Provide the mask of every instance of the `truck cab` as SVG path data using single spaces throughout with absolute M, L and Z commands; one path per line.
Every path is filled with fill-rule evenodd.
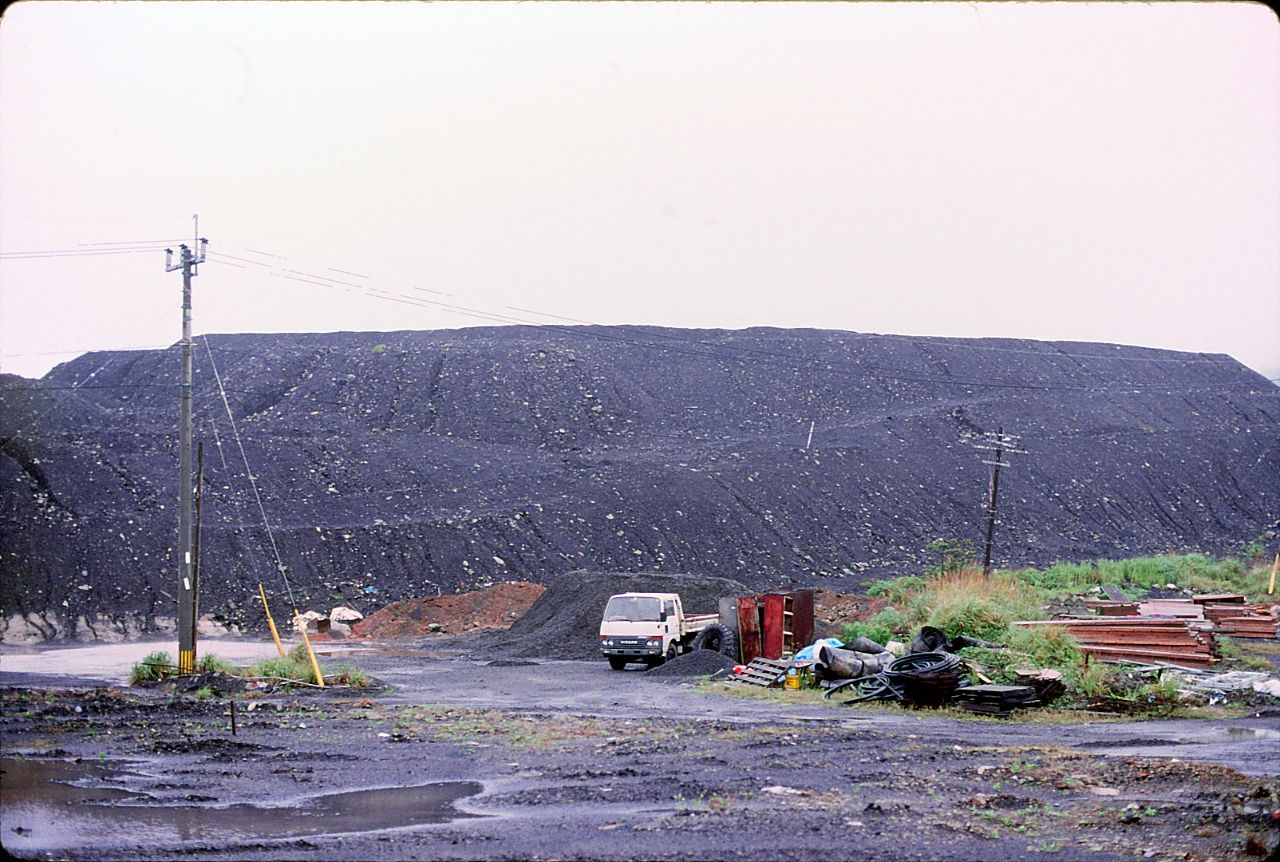
M 686 616 L 679 595 L 672 593 L 625 593 L 612 596 L 606 605 L 599 633 L 601 651 L 613 669 L 622 670 L 628 662 L 639 661 L 653 667 L 675 658 L 681 651 L 687 651 L 694 637 L 700 630 L 717 621 L 717 615 Z

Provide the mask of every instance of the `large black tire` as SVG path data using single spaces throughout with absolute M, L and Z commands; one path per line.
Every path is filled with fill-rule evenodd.
M 623 656 L 609 656 L 607 657 L 610 667 L 614 670 L 619 671 L 623 670 L 628 662 L 627 658 Z
M 720 624 L 712 624 L 699 632 L 694 638 L 691 645 L 692 650 L 708 649 L 737 660 L 738 654 L 737 634 L 727 626 Z

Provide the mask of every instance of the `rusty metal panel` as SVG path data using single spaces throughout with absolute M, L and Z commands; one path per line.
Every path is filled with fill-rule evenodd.
M 744 663 L 749 663 L 761 655 L 762 647 L 759 615 L 757 609 L 755 596 L 738 597 L 737 603 L 738 613 L 738 628 L 741 658 Z
M 785 624 L 784 620 L 785 598 L 782 594 L 766 594 L 761 597 L 763 601 L 762 632 L 762 655 L 769 659 L 780 659 L 783 653 Z

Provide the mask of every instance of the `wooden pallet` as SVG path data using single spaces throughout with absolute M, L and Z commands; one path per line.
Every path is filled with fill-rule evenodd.
M 792 667 L 792 662 L 784 660 L 774 660 L 762 658 L 756 658 L 749 663 L 742 673 L 729 676 L 726 681 L 738 684 L 754 685 L 761 687 L 770 687 L 782 684 L 785 675 L 788 669 Z

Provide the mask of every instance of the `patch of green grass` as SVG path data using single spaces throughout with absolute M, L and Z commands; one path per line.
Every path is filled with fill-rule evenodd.
M 887 607 L 866 620 L 853 622 L 846 625 L 841 634 L 841 639 L 846 643 L 858 637 L 866 637 L 882 645 L 893 639 L 905 636 L 909 626 L 908 617 L 894 607 Z
M 196 690 L 194 693 L 195 698 L 199 700 L 206 700 L 211 699 L 214 695 L 213 689 L 207 686 L 205 686 Z
M 311 683 L 316 683 L 315 675 L 309 661 L 298 662 L 287 656 L 276 658 L 270 658 L 260 661 L 248 669 L 247 675 L 253 677 L 265 677 Z
M 926 584 L 924 578 L 916 576 L 904 576 L 897 578 L 877 581 L 868 586 L 867 593 L 872 596 L 884 598 L 892 605 L 902 604 L 907 594 L 920 589 Z
M 1201 554 L 1185 554 L 1085 562 L 1060 562 L 1042 569 L 1021 569 L 1011 573 L 1031 584 L 1052 593 L 1062 594 L 1086 590 L 1090 587 L 1111 584 L 1139 593 L 1172 583 L 1179 587 L 1201 593 L 1230 592 L 1260 597 L 1266 585 L 1267 566 L 1259 562 L 1248 563 L 1232 558 L 1215 558 Z
M 1053 627 L 1021 628 L 1014 627 L 1009 629 L 1003 640 L 1006 649 L 994 649 L 982 647 L 968 647 L 960 651 L 961 656 L 977 664 L 983 673 L 999 684 L 1016 684 L 1018 670 L 1043 668 L 1062 669 L 1082 665 L 1083 657 L 1077 640 L 1061 628 Z
M 132 665 L 129 680 L 130 685 L 148 681 L 159 681 L 175 674 L 177 670 L 173 663 L 172 655 L 164 651 L 155 651 L 145 656 L 142 660 Z

